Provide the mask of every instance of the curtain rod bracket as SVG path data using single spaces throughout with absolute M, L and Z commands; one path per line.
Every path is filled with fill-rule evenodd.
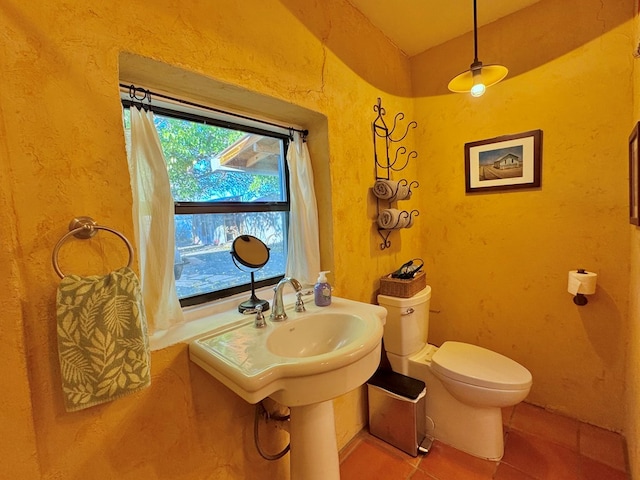
M 294 141 L 294 132 L 299 132 L 301 140 L 306 143 L 307 137 L 310 131 L 306 129 L 302 130 L 298 130 L 292 127 L 289 127 L 289 137 L 290 141 Z

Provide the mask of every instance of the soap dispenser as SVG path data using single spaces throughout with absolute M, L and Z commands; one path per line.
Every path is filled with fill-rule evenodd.
M 329 306 L 331 303 L 331 287 L 327 280 L 326 275 L 330 271 L 321 271 L 314 287 L 314 294 L 315 304 L 318 306 Z

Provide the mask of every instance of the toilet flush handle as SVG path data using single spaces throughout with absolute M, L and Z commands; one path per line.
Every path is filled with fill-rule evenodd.
M 406 311 L 401 314 L 401 316 L 404 316 L 413 314 L 415 310 L 412 308 L 408 308 Z

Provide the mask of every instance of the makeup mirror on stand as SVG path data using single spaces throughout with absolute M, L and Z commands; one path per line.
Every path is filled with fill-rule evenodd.
M 269 310 L 269 301 L 258 299 L 255 293 L 255 284 L 254 273 L 264 266 L 268 261 L 270 257 L 269 248 L 259 239 L 253 236 L 247 235 L 240 235 L 232 243 L 231 253 L 234 263 L 239 270 L 250 272 L 251 276 L 251 297 L 246 301 L 241 303 L 238 307 L 238 312 L 253 311 L 260 304 L 263 312 Z

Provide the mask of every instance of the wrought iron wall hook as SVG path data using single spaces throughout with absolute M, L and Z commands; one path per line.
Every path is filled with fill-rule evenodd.
M 377 102 L 377 104 L 373 106 L 373 110 L 378 114 L 376 118 L 373 123 L 375 125 L 379 125 L 383 127 L 384 127 L 384 129 L 388 131 L 388 129 L 385 122 L 383 117 L 386 113 L 386 110 L 382 107 L 381 103 L 381 99 L 382 98 L 378 97 Z
M 401 224 L 402 224 L 406 225 L 410 220 L 411 214 L 404 210 L 399 213 L 396 223 L 393 225 L 392 229 L 396 229 Z
M 404 119 L 405 115 L 401 112 L 398 112 L 394 118 L 393 128 L 389 132 L 389 140 L 395 143 L 399 142 L 405 139 L 408 133 L 411 128 L 417 128 L 417 122 L 413 121 L 409 122 L 406 127 L 403 134 L 398 138 L 391 138 L 398 126 L 398 122 Z
M 394 171 L 400 171 L 404 169 L 412 158 L 417 158 L 417 152 L 412 150 L 407 155 L 407 149 L 404 147 L 399 147 L 396 151 L 394 160 L 389 163 L 389 168 Z M 400 166 L 396 166 L 397 161 L 398 162 L 400 155 L 406 155 L 404 158 L 404 163 Z
M 409 182 L 405 179 L 403 178 L 398 181 L 396 187 L 393 191 L 393 195 L 391 197 L 392 200 L 398 199 L 398 194 L 401 190 L 401 188 L 406 187 L 408 187 Z
M 390 137 L 405 117 L 404 113 L 400 112 L 394 118 L 393 127 L 390 131 L 384 119 L 386 112 L 382 105 L 381 100 L 378 96 L 377 102 L 372 108 L 378 114 L 372 123 L 372 129 L 374 149 L 374 168 L 376 180 L 391 180 L 391 171 L 397 172 L 403 170 L 411 159 L 417 158 L 418 154 L 415 150 L 408 151 L 407 147 L 400 145 L 395 145 L 406 137 L 410 129 L 417 129 L 417 122 L 413 121 L 408 123 L 402 135 L 397 138 Z M 411 195 L 411 189 L 420 186 L 417 181 L 409 181 L 401 178 L 397 183 L 386 187 L 388 193 L 391 187 L 391 195 L 380 197 L 374 192 L 376 199 L 376 207 L 378 219 L 378 232 L 384 241 L 379 245 L 382 250 L 390 248 L 391 244 L 389 237 L 392 231 L 402 228 L 410 228 L 413 224 L 414 218 L 420 214 L 417 210 L 408 211 L 401 208 L 393 226 L 380 222 L 382 213 L 386 208 L 393 209 L 396 202 L 409 199 Z M 401 188 L 403 192 L 400 196 Z M 381 202 L 385 203 L 381 207 Z
M 385 236 L 381 233 L 382 239 L 383 237 L 383 241 L 380 245 L 380 249 L 383 250 L 391 247 L 391 242 L 389 239 L 389 235 Z

